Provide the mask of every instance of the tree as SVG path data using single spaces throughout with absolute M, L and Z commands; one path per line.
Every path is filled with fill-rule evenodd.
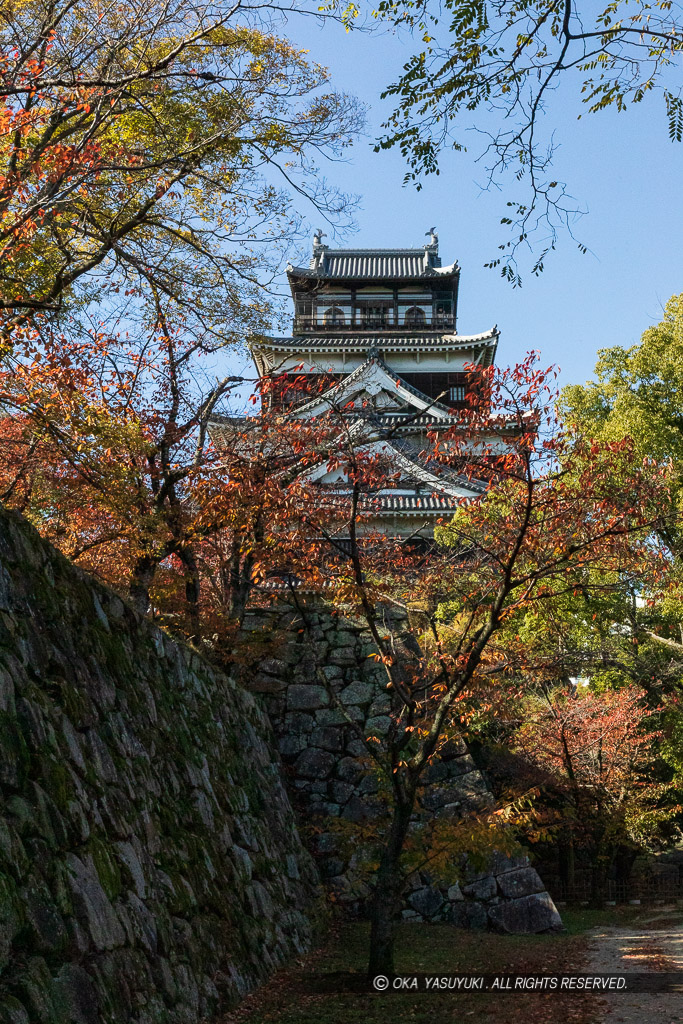
M 125 336 L 90 332 L 75 340 L 46 332 L 11 369 L 0 374 L 0 402 L 8 414 L 0 423 L 0 444 L 5 458 L 0 469 L 0 493 L 7 504 L 18 509 L 73 560 L 125 594 L 143 614 L 153 604 L 168 624 L 196 640 L 221 628 L 220 647 L 224 654 L 243 615 L 250 588 L 266 566 L 274 572 L 287 556 L 287 531 L 282 528 L 301 515 L 301 498 L 295 482 L 284 478 L 288 468 L 302 459 L 313 442 L 313 428 L 306 423 L 290 422 L 278 411 L 236 420 L 231 446 L 218 450 L 208 443 L 207 423 L 215 407 L 242 379 L 229 375 L 214 381 L 202 372 L 196 336 L 169 322 L 161 303 L 150 335 L 136 342 Z
M 206 420 L 216 401 L 230 389 L 232 378 L 224 378 L 198 396 L 192 387 L 194 343 L 169 327 L 161 308 L 154 332 L 138 345 L 123 336 L 111 336 L 96 332 L 75 340 L 49 333 L 26 352 L 34 358 L 21 359 L 0 376 L 0 394 L 5 410 L 15 413 L 4 421 L 5 444 L 19 432 L 25 445 L 4 468 L 10 475 L 4 500 L 17 506 L 71 558 L 128 594 L 143 613 L 149 604 L 150 587 L 159 564 L 174 554 L 185 569 L 188 604 L 196 626 L 198 591 L 197 569 L 191 540 L 192 526 L 186 503 L 187 493 L 206 467 Z M 15 480 L 25 482 L 18 491 Z
M 449 433 L 433 437 L 426 456 L 437 470 L 488 480 L 486 499 L 464 505 L 436 531 L 441 550 L 427 553 L 396 537 L 384 535 L 371 525 L 379 491 L 396 482 L 381 446 L 358 443 L 363 409 L 333 410 L 318 422 L 293 418 L 268 401 L 259 416 L 236 422 L 230 443 L 216 452 L 197 446 L 211 405 L 231 384 L 226 380 L 197 396 L 190 345 L 180 329 L 173 330 L 160 307 L 156 331 L 136 350 L 125 337 L 87 336 L 72 352 L 63 338 L 43 338 L 23 372 L 3 379 L 5 406 L 12 402 L 19 415 L 6 422 L 4 449 L 28 455 L 28 464 L 10 466 L 2 487 L 70 554 L 137 597 L 159 594 L 173 610 L 162 588 L 184 583 L 190 636 L 198 636 L 203 606 L 212 623 L 227 595 L 240 615 L 250 586 L 271 574 L 290 584 L 294 598 L 301 582 L 359 616 L 373 637 L 391 701 L 391 724 L 385 737 L 367 736 L 350 713 L 345 715 L 383 779 L 389 803 L 372 900 L 371 974 L 392 969 L 395 922 L 399 911 L 411 818 L 428 768 L 460 731 L 462 719 L 496 700 L 497 681 L 526 664 L 523 644 L 498 643 L 508 622 L 613 572 L 636 580 L 650 570 L 659 553 L 642 538 L 652 528 L 662 501 L 663 474 L 646 472 L 626 441 L 572 447 L 573 469 L 566 468 L 568 441 L 549 412 L 546 375 L 534 369 L 531 359 L 510 371 L 484 371 L 470 392 L 477 397 Z M 302 470 L 322 464 L 341 472 L 345 484 L 317 488 Z M 409 622 L 393 627 L 386 608 L 397 608 Z
M 299 398 L 307 383 L 296 377 L 286 383 L 268 378 L 259 380 L 257 393 L 252 396 L 254 414 L 229 419 L 212 456 L 213 469 L 202 482 L 198 503 L 193 510 L 193 522 L 199 539 L 198 561 L 203 582 L 201 610 L 205 627 L 229 657 L 245 647 L 245 637 L 240 631 L 250 597 L 255 589 L 270 581 L 284 582 L 291 579 L 292 567 L 300 561 L 302 545 L 306 543 L 309 556 L 314 557 L 317 549 L 310 532 L 321 528 L 328 511 L 323 503 L 312 507 L 304 469 L 319 460 L 319 452 L 331 446 L 330 423 L 298 419 L 286 415 L 286 399 L 290 388 Z M 278 401 L 270 401 L 275 390 Z
M 661 322 L 645 331 L 639 343 L 629 348 L 619 346 L 600 350 L 596 370 L 596 379 L 585 384 L 568 386 L 561 393 L 559 407 L 563 416 L 581 436 L 611 441 L 630 437 L 637 455 L 660 466 L 670 464 L 670 494 L 658 527 L 659 537 L 669 553 L 671 570 L 665 583 L 649 595 L 657 600 L 657 615 L 643 624 L 640 634 L 657 641 L 658 632 L 663 631 L 665 641 L 671 641 L 673 628 L 678 632 L 683 622 L 680 612 L 680 598 L 683 568 L 683 542 L 681 538 L 681 517 L 683 503 L 683 294 L 669 299 Z M 667 651 L 670 658 L 677 647 L 669 644 Z
M 639 343 L 628 348 L 620 346 L 599 350 L 595 371 L 596 379 L 583 385 L 569 385 L 561 391 L 559 407 L 564 418 L 585 435 L 614 440 L 630 436 L 639 455 L 662 464 L 671 461 L 672 471 L 670 477 L 675 514 L 666 521 L 668 531 L 665 538 L 669 548 L 679 553 L 678 522 L 683 507 L 681 489 L 683 482 L 683 294 L 673 297 L 666 303 L 663 320 L 645 331 Z
M 203 331 L 231 341 L 237 336 L 229 315 L 245 284 L 252 285 L 253 329 L 262 329 L 263 302 L 255 286 L 277 270 L 298 222 L 287 206 L 289 188 L 334 218 L 344 213 L 347 199 L 325 185 L 312 161 L 323 150 L 332 156 L 349 143 L 363 116 L 352 99 L 323 90 L 326 72 L 260 23 L 260 4 L 151 2 L 102 9 L 88 0 L 31 1 L 7 6 L 0 21 L 0 120 L 3 126 L 0 153 L 0 254 L 4 263 L 0 289 L 1 332 L 6 347 L 13 332 L 39 314 L 55 316 L 69 302 L 92 300 L 101 291 L 151 289 L 172 302 Z
M 589 690 L 572 695 L 559 688 L 547 689 L 523 702 L 521 722 L 512 739 L 512 748 L 535 772 L 531 779 L 561 801 L 562 825 L 557 839 L 567 850 L 583 847 L 591 867 L 591 901 L 598 906 L 604 897 L 604 883 L 619 847 L 629 846 L 639 849 L 656 847 L 663 834 L 662 828 L 681 808 L 666 806 L 665 796 L 671 787 L 664 781 L 654 781 L 657 775 L 655 767 L 661 735 L 656 724 L 658 709 L 645 707 L 642 691 L 637 687 L 628 687 L 596 693 Z
M 566 186 L 553 173 L 554 135 L 543 134 L 541 116 L 552 93 L 561 87 L 574 89 L 579 109 L 592 114 L 612 107 L 621 112 L 656 91 L 663 96 L 671 141 L 683 140 L 683 100 L 675 72 L 683 45 L 683 23 L 679 6 L 666 0 L 639 0 L 634 4 L 616 0 L 589 8 L 568 0 L 446 0 L 444 4 L 383 0 L 378 6 L 379 16 L 399 28 L 408 28 L 420 39 L 419 48 L 405 64 L 401 76 L 382 95 L 395 99 L 397 106 L 385 124 L 386 134 L 378 141 L 381 149 L 398 145 L 410 168 L 407 178 L 417 180 L 424 173 L 438 173 L 438 154 L 444 147 L 464 151 L 467 130 L 481 134 L 490 185 L 509 175 L 528 183 L 528 195 L 507 201 L 508 211 L 501 221 L 510 231 L 510 240 L 499 246 L 499 255 L 489 263 L 515 284 L 522 283 L 516 263 L 520 249 L 540 236 L 540 250 L 533 256 L 532 273 L 541 272 L 547 252 L 555 247 L 559 227 L 570 229 L 577 210 Z M 345 14 L 350 25 L 358 7 L 350 3 Z
M 143 611 L 165 572 L 165 596 L 178 611 L 177 585 L 185 587 L 180 613 L 191 637 L 200 635 L 199 547 L 219 527 L 208 508 L 238 497 L 233 484 L 211 489 L 218 456 L 206 444 L 206 422 L 214 406 L 236 383 L 229 374 L 210 379 L 217 355 L 268 327 L 275 306 L 267 287 L 299 229 L 299 217 L 291 202 L 293 193 L 333 220 L 344 222 L 353 204 L 326 184 L 314 163 L 319 156 L 335 157 L 350 142 L 363 117 L 355 101 L 326 89 L 327 73 L 270 30 L 259 4 L 143 3 L 104 9 L 86 0 L 53 4 L 30 0 L 6 9 L 0 21 L 0 115 L 3 121 L 0 180 L 0 231 L 4 271 L 0 284 L 1 396 L 5 412 L 2 443 L 9 460 L 2 469 L 6 501 L 19 506 L 70 556 L 125 591 Z
M 565 463 L 570 441 L 556 423 L 549 402 L 548 374 L 535 369 L 532 358 L 510 370 L 482 372 L 470 393 L 478 397 L 461 413 L 459 425 L 432 439 L 425 456 L 434 467 L 489 481 L 485 498 L 464 504 L 435 533 L 441 550 L 424 553 L 397 537 L 383 535 L 371 525 L 378 490 L 392 484 L 380 446 L 359 444 L 358 423 L 364 420 L 362 408 L 333 410 L 338 419 L 337 439 L 327 467 L 341 471 L 347 484 L 313 492 L 311 506 L 327 502 L 327 517 L 314 523 L 315 557 L 311 559 L 303 544 L 292 574 L 358 616 L 373 637 L 391 701 L 391 723 L 385 737 L 367 736 L 328 684 L 331 700 L 345 716 L 384 779 L 389 797 L 388 815 L 371 901 L 370 974 L 392 972 L 395 928 L 405 879 L 402 865 L 417 796 L 426 771 L 453 738 L 472 708 L 495 703 L 497 681 L 525 667 L 524 645 L 496 644 L 508 622 L 591 583 L 591 573 L 617 573 L 635 580 L 651 570 L 659 555 L 646 541 L 655 519 L 664 476 L 642 472 L 642 464 L 626 441 L 572 447 L 572 471 Z M 391 609 L 398 608 L 410 617 L 410 626 L 392 626 Z

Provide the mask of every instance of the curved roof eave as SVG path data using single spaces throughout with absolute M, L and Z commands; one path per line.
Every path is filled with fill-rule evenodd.
M 428 487 L 433 495 L 447 496 L 457 501 L 480 498 L 486 493 L 487 485 L 482 481 L 459 474 L 450 476 L 438 475 L 430 469 L 418 457 L 412 457 L 409 452 L 398 447 L 390 441 L 379 439 L 359 444 L 355 448 L 360 452 L 383 455 L 400 470 L 409 476 L 418 480 L 421 486 Z M 320 481 L 328 472 L 326 459 L 322 458 L 319 462 L 304 471 L 302 475 L 313 483 Z M 379 494 L 389 494 L 398 497 L 397 489 L 380 489 Z M 398 489 L 402 486 L 399 480 Z
M 316 351 L 367 351 L 374 348 L 386 351 L 403 351 L 412 347 L 419 347 L 422 352 L 431 349 L 437 350 L 445 348 L 465 348 L 480 345 L 489 347 L 497 344 L 500 334 L 496 324 L 490 330 L 470 335 L 417 333 L 405 335 L 385 333 L 363 334 L 356 335 L 348 333 L 322 334 L 263 337 L 258 341 L 250 344 L 251 349 L 265 348 L 271 351 L 288 351 L 297 350 L 303 352 Z
M 446 267 L 442 267 L 430 265 L 426 266 L 415 266 L 409 269 L 402 268 L 384 269 L 357 269 L 331 273 L 320 267 L 302 267 L 288 266 L 286 272 L 290 285 L 297 280 L 328 282 L 361 281 L 365 282 L 398 281 L 429 281 L 438 278 L 459 277 L 461 267 L 456 262 Z

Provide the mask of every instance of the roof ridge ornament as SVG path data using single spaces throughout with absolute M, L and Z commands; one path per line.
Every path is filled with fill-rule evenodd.
M 310 265 L 310 269 L 318 273 L 324 273 L 325 269 L 325 256 L 329 247 L 323 244 L 322 239 L 327 236 L 322 228 L 317 228 L 314 233 L 313 238 L 313 244 L 312 257 Z
M 431 227 L 425 234 L 430 236 L 430 242 L 424 248 L 424 273 L 429 274 L 433 274 L 436 265 L 438 267 L 440 262 L 438 256 L 438 235 L 435 227 Z

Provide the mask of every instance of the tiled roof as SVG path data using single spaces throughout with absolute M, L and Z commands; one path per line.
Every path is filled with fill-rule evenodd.
M 464 348 L 477 344 L 494 344 L 500 334 L 495 326 L 490 330 L 472 335 L 461 335 L 435 332 L 405 335 L 385 333 L 365 334 L 338 333 L 276 337 L 262 337 L 256 342 L 251 343 L 253 348 L 264 348 L 280 350 L 295 349 L 303 352 L 324 350 L 341 351 L 368 351 L 373 348 L 386 351 L 421 350 L 432 348 L 436 350 L 451 348 Z
M 317 264 L 316 255 L 311 260 L 310 269 L 329 277 L 377 278 L 382 277 L 411 277 L 420 276 L 428 269 L 441 266 L 440 258 L 426 249 L 349 250 L 324 251 L 321 267 Z
M 441 513 L 455 511 L 464 499 L 443 494 L 417 495 L 398 495 L 384 494 L 372 499 L 369 503 L 375 508 L 385 511 L 391 511 L 407 513 Z
M 288 267 L 290 277 L 312 277 L 330 279 L 412 279 L 439 274 L 454 274 L 458 272 L 457 263 L 443 269 L 436 245 L 414 249 L 366 249 L 332 250 L 323 245 L 314 247 L 313 255 L 308 268 L 300 267 Z
M 435 426 L 443 429 L 447 425 L 457 425 L 460 421 L 457 414 L 447 419 L 435 416 L 430 413 L 416 414 L 411 410 L 396 412 L 381 412 L 381 424 L 393 430 L 403 428 L 410 429 Z
M 421 443 L 409 438 L 396 437 L 391 439 L 391 445 L 415 466 L 417 476 L 425 481 L 433 483 L 435 479 L 445 487 L 449 485 L 466 489 L 483 495 L 487 489 L 486 482 L 454 470 L 450 467 L 433 459 L 427 459 Z

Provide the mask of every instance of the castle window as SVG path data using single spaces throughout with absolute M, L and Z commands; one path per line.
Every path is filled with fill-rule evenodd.
M 343 310 L 339 306 L 335 306 L 326 310 L 324 314 L 324 322 L 326 326 L 336 326 L 345 324 L 345 318 Z
M 363 326 L 381 327 L 385 326 L 393 321 L 393 300 L 385 300 L 374 298 L 365 298 L 357 300 L 358 322 Z
M 438 325 L 450 325 L 452 321 L 452 301 L 448 300 L 449 301 L 440 301 L 435 304 L 435 323 Z
M 426 316 L 424 310 L 417 306 L 412 306 L 405 311 L 404 322 L 405 326 L 417 327 L 424 326 L 426 320 Z
M 405 372 L 400 375 L 406 382 L 416 388 L 426 396 L 455 407 L 464 407 L 466 399 L 468 376 L 465 372 L 441 372 L 428 371 L 424 372 Z
M 310 293 L 302 292 L 297 292 L 295 299 L 295 311 L 297 316 L 310 318 L 313 312 L 313 305 Z

